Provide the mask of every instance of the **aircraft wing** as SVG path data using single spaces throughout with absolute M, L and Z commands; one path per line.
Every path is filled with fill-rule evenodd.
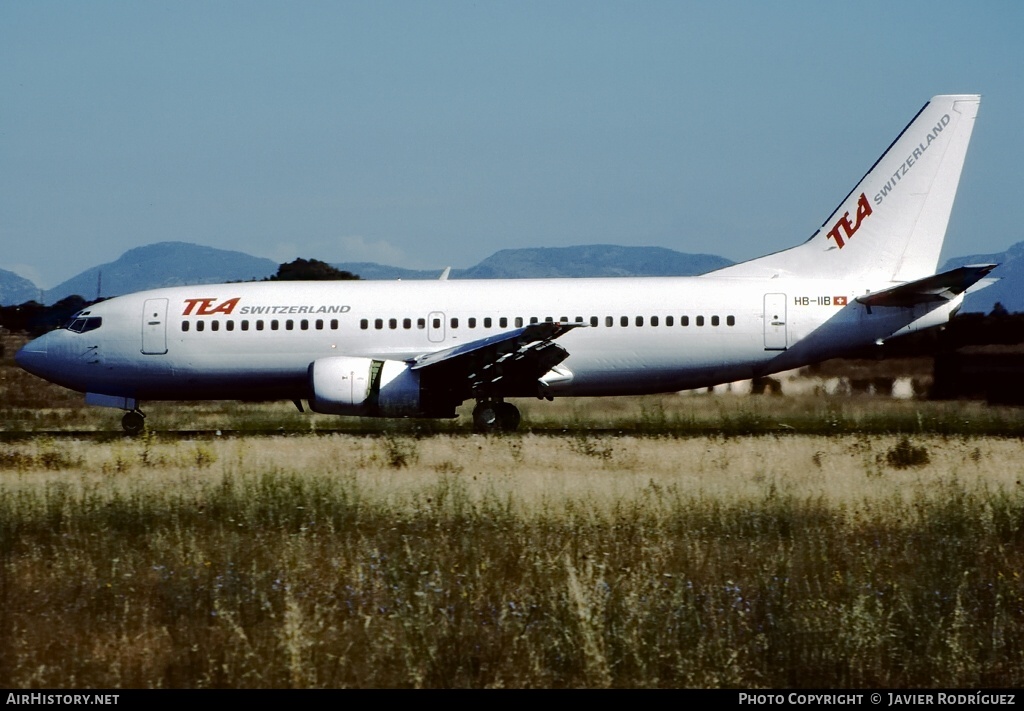
M 573 328 L 586 325 L 578 323 L 541 322 L 444 350 L 419 356 L 410 361 L 410 369 L 419 371 L 425 387 L 435 390 L 447 390 L 461 398 L 495 396 L 532 396 L 538 394 L 540 386 L 539 379 L 569 356 L 568 352 L 553 341 Z
M 907 307 L 925 303 L 947 301 L 966 291 L 981 281 L 998 265 L 994 264 L 964 266 L 939 274 L 906 283 L 856 298 L 857 301 L 868 306 L 897 307 Z

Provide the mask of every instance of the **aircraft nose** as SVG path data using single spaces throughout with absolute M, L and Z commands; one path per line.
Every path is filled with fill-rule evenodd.
M 45 368 L 47 357 L 47 342 L 44 336 L 31 341 L 18 350 L 15 356 L 15 361 L 19 367 L 35 375 L 41 375 Z

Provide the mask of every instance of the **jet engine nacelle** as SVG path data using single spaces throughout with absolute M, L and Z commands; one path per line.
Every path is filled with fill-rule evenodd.
M 309 404 L 313 411 L 325 414 L 395 417 L 423 415 L 419 373 L 410 369 L 406 363 L 400 361 L 340 356 L 320 359 L 310 364 L 308 372 L 311 392 Z

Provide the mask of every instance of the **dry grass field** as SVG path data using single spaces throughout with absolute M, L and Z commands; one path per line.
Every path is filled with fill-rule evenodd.
M 336 420 L 265 404 L 157 405 L 147 409 L 154 431 L 133 440 L 117 435 L 117 413 L 81 408 L 80 396 L 49 387 L 13 369 L 8 347 L 0 379 L 0 687 L 1019 687 L 1024 685 L 1024 496 L 1020 412 L 972 403 L 892 402 L 876 398 L 664 397 L 523 404 L 530 432 L 500 438 L 470 435 L 466 424 Z
M 1017 440 L 984 438 L 815 436 L 713 438 L 397 436 L 310 435 L 185 441 L 149 437 L 106 443 L 38 439 L 6 445 L 0 458 L 0 679 L 10 687 L 565 686 L 694 687 L 1020 686 L 1024 679 L 1024 501 Z

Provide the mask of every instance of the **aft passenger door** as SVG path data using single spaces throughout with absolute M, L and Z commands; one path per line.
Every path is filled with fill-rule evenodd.
M 164 298 L 145 300 L 142 323 L 142 353 L 153 355 L 166 354 L 168 350 L 167 345 L 166 322 L 168 299 Z
M 786 311 L 787 305 L 787 298 L 785 294 L 776 293 L 764 294 L 764 310 L 763 314 L 764 328 L 764 350 L 786 350 L 788 346 L 787 341 Z

